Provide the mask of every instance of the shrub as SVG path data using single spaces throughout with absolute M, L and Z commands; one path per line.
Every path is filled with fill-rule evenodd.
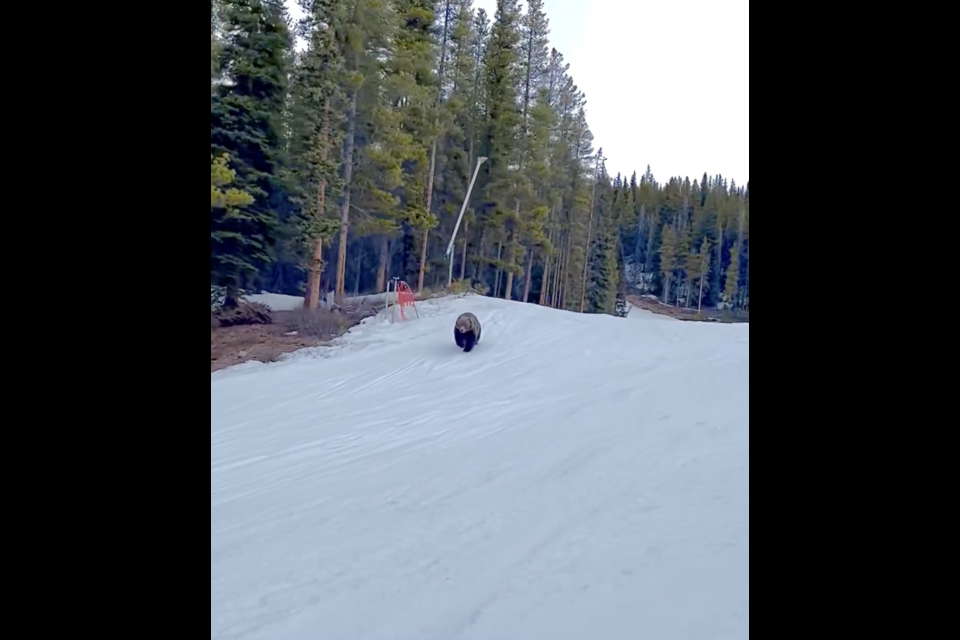
M 446 287 L 446 294 L 465 295 L 469 293 L 475 293 L 481 295 L 487 295 L 489 288 L 483 281 L 472 281 L 465 279 L 461 280 L 456 280 Z
M 269 307 L 260 303 L 240 302 L 236 308 L 227 310 L 222 309 L 215 314 L 220 326 L 249 325 L 261 324 L 263 325 L 272 323 L 272 317 Z
M 211 312 L 214 313 L 221 311 L 226 298 L 226 294 L 227 290 L 226 287 L 211 285 Z M 237 292 L 239 296 L 247 295 L 251 292 L 241 289 Z
M 288 311 L 283 313 L 283 324 L 290 329 L 296 330 L 298 334 L 312 337 L 322 340 L 327 340 L 342 335 L 357 322 L 340 313 L 321 308 L 311 309 L 300 308 L 296 310 Z

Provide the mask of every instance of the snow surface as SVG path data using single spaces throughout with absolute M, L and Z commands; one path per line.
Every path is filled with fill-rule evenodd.
M 677 318 L 663 314 L 659 314 L 645 309 L 630 305 L 627 317 L 632 319 L 653 320 L 659 321 L 664 320 L 675 322 L 681 322 Z
M 306 351 L 284 362 L 226 369 L 211 375 L 211 637 L 290 640 L 620 640 L 742 640 L 749 637 L 749 324 L 641 321 L 559 311 L 528 304 L 471 296 L 417 303 L 421 318 L 393 324 L 372 317 L 346 335 L 338 347 Z M 455 316 L 469 309 L 484 326 L 480 344 L 469 354 L 456 349 L 452 335 Z
M 262 291 L 260 294 L 250 294 L 245 296 L 244 299 L 250 302 L 265 304 L 274 311 L 281 311 L 296 310 L 303 307 L 304 298 L 301 296 L 293 296 Z

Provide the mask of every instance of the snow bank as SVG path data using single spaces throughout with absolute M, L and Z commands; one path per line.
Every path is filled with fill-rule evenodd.
M 304 298 L 301 296 L 293 296 L 281 294 L 270 293 L 263 291 L 259 294 L 253 294 L 247 295 L 243 298 L 250 302 L 255 302 L 267 305 L 274 311 L 283 311 L 299 309 L 303 307 Z

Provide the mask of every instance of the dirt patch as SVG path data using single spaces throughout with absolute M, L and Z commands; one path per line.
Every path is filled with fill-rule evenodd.
M 626 300 L 633 306 L 655 313 L 687 321 L 698 321 L 732 323 L 749 322 L 749 312 L 743 312 L 727 310 L 718 310 L 714 308 L 704 308 L 698 313 L 697 309 L 688 309 L 664 304 L 658 300 L 634 295 L 627 295 Z
M 230 326 L 221 326 L 217 318 L 211 317 L 211 372 L 252 360 L 264 362 L 275 362 L 281 355 L 304 348 L 318 346 L 342 335 L 364 318 L 375 314 L 379 309 L 371 304 L 358 308 L 335 312 L 322 309 L 269 312 L 269 324 L 238 324 Z

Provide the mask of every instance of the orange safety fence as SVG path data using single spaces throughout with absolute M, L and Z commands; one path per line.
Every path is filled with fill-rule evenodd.
M 397 283 L 397 305 L 401 319 L 406 320 L 406 317 L 404 313 L 404 307 L 408 306 L 413 307 L 418 318 L 419 314 L 415 304 L 415 298 L 414 294 L 407 283 L 401 281 Z

